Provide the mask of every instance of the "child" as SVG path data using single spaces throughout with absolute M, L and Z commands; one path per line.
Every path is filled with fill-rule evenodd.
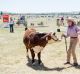
M 12 18 L 11 16 L 9 24 L 10 28 L 10 32 L 13 33 L 14 32 L 14 28 L 13 25 L 14 27 L 14 22 Z

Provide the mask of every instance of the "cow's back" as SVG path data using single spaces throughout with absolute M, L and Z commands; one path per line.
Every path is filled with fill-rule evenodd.
M 45 47 L 45 46 L 47 43 L 46 38 L 41 38 L 43 37 L 47 34 L 45 33 L 37 33 L 33 36 L 34 37 L 30 39 L 30 43 L 33 47 L 38 46 L 40 46 Z
M 25 34 L 24 35 L 23 41 L 25 45 L 27 48 L 31 48 L 37 46 L 41 46 L 45 47 L 45 46 L 47 43 L 46 38 L 41 38 L 43 37 L 47 34 L 45 33 L 40 33 L 32 31 L 26 30 Z

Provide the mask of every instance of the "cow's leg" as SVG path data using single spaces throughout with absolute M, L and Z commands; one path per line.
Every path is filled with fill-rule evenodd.
M 28 48 L 26 46 L 26 53 L 27 53 L 26 57 L 29 57 L 28 52 Z
M 30 49 L 32 58 L 32 64 L 34 64 L 35 60 L 34 61 L 35 54 L 33 50 L 34 49 Z
M 41 61 L 41 52 L 39 52 L 38 55 L 38 64 L 39 64 L 43 63 Z

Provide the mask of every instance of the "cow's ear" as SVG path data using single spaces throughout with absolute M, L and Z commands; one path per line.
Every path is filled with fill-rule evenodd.
M 55 31 L 53 34 L 54 35 L 56 35 Z

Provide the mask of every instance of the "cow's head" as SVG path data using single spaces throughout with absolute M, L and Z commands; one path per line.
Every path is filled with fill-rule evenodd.
M 56 33 L 53 33 L 51 32 L 47 35 L 46 40 L 51 40 L 58 41 L 58 39 L 56 35 Z

